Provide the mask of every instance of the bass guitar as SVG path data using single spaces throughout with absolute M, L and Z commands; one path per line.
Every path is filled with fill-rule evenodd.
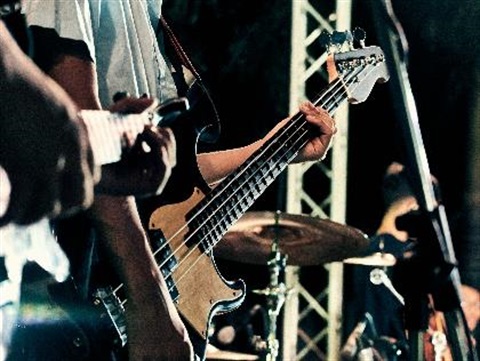
M 198 357 L 204 360 L 210 322 L 215 315 L 233 310 L 241 304 L 245 296 L 245 286 L 242 280 L 231 281 L 225 280 L 216 267 L 213 255 L 213 249 L 227 231 L 249 208 L 296 156 L 305 144 L 315 136 L 315 130 L 306 120 L 302 113 L 296 113 L 283 127 L 236 170 L 211 190 L 201 178 L 192 182 L 191 191 L 183 194 L 178 202 L 167 202 L 159 207 L 147 203 L 143 204 L 143 216 L 158 266 L 167 282 L 171 296 L 187 326 Z M 346 102 L 356 104 L 366 100 L 377 82 L 386 82 L 389 77 L 383 53 L 379 47 L 371 46 L 331 54 L 338 76 L 312 102 L 334 114 L 338 107 Z M 98 288 L 94 296 L 95 304 L 100 305 L 112 324 L 109 331 L 116 336 L 113 342 L 121 348 L 127 343 L 124 312 L 128 301 L 121 296 L 123 285 L 115 287 Z M 184 180 L 190 179 L 191 169 L 181 170 Z

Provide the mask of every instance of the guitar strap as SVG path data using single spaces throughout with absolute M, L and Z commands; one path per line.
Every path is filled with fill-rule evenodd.
M 167 40 L 163 45 L 168 58 L 174 70 L 173 76 L 180 96 L 184 96 L 188 98 L 193 108 L 206 97 L 207 104 L 201 104 L 199 107 L 204 114 L 203 115 L 207 114 L 207 121 L 202 122 L 205 127 L 199 138 L 205 142 L 212 143 L 218 139 L 221 130 L 220 117 L 212 97 L 201 77 L 199 73 L 186 53 L 177 37 L 163 16 L 160 17 L 157 32 L 157 37 L 161 42 L 164 38 Z M 163 32 L 164 37 L 163 38 L 161 32 Z

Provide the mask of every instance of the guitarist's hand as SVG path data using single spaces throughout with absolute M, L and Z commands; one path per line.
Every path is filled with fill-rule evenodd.
M 172 169 L 176 164 L 176 147 L 174 135 L 169 128 L 162 128 L 146 127 L 143 133 L 138 136 L 135 143 L 123 160 L 115 164 L 107 165 L 102 167 L 102 178 L 99 184 L 96 188 L 96 192 L 121 195 L 150 196 L 148 195 L 160 194 L 171 174 Z M 147 144 L 150 149 L 146 151 L 142 143 Z
M 279 130 L 291 118 L 287 118 L 280 122 L 263 138 L 244 147 L 221 151 L 199 154 L 197 158 L 199 168 L 204 179 L 207 183 L 213 186 L 237 168 Z M 310 102 L 306 102 L 300 105 L 300 111 L 306 115 L 306 120 L 315 126 L 318 131 L 318 135 L 306 144 L 294 160 L 294 162 L 313 161 L 323 159 L 331 145 L 333 137 L 336 132 L 335 120 L 325 110 L 316 107 Z
M 94 168 L 92 153 L 88 144 L 85 128 L 76 117 L 77 108 L 64 90 L 37 68 L 17 46 L 0 21 L 0 90 L 2 97 L 0 108 L 0 164 L 8 177 L 0 179 L 2 195 L 0 202 L 0 226 L 10 222 L 21 224 L 32 223 L 45 216 L 54 217 L 67 214 L 90 205 L 93 200 L 93 187 L 99 176 L 98 169 Z
M 306 115 L 306 120 L 317 128 L 318 135 L 308 142 L 293 161 L 293 163 L 298 163 L 306 161 L 315 161 L 324 159 L 332 143 L 333 137 L 337 130 L 334 119 L 330 116 L 326 110 L 314 106 L 311 102 L 307 101 L 300 105 L 299 111 Z M 262 141 L 265 141 L 275 134 L 290 118 L 286 118 L 275 126 Z
M 305 102 L 300 105 L 300 111 L 306 115 L 306 120 L 317 128 L 318 132 L 318 136 L 309 141 L 294 160 L 293 162 L 296 163 L 306 161 L 315 161 L 324 159 L 332 143 L 333 137 L 337 130 L 334 119 L 330 116 L 326 110 L 316 107 L 310 102 Z
M 102 166 L 102 178 L 96 188 L 97 193 L 106 193 L 116 195 L 124 195 L 147 196 L 161 193 L 171 173 L 172 169 L 176 164 L 176 144 L 174 136 L 170 129 L 150 126 L 146 126 L 144 131 L 136 139 L 132 139 L 125 135 L 125 141 L 127 149 L 125 157 L 119 163 Z M 158 103 L 155 99 L 143 97 L 139 98 L 126 97 L 118 101 L 108 109 L 112 112 L 131 113 L 140 113 L 155 107 Z M 146 144 L 148 149 L 144 149 Z

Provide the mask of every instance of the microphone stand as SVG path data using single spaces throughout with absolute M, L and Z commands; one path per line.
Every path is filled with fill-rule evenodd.
M 401 127 L 401 131 L 406 149 L 406 159 L 405 164 L 409 172 L 412 189 L 419 204 L 422 216 L 432 236 L 432 241 L 437 250 L 440 259 L 434 260 L 433 265 L 434 269 L 429 270 L 435 279 L 429 285 L 434 287 L 431 293 L 436 309 L 444 313 L 449 344 L 454 360 L 471 361 L 478 361 L 478 356 L 474 349 L 471 336 L 461 307 L 460 288 L 461 283 L 444 206 L 437 204 L 426 154 L 418 121 L 418 116 L 408 76 L 406 60 L 408 48 L 404 32 L 393 11 L 391 0 L 370 0 L 370 3 L 379 43 L 385 54 L 387 65 L 390 75 L 389 83 L 394 99 L 393 105 Z M 406 314 L 407 328 L 410 347 L 410 358 L 414 360 L 423 358 L 423 340 L 421 332 L 427 329 L 428 324 L 417 324 L 429 319 L 423 314 L 413 316 Z M 424 313 L 428 296 L 426 289 L 424 295 L 418 295 L 417 304 L 412 305 L 410 311 Z M 407 324 L 409 315 L 411 324 Z M 407 306 L 406 313 L 410 310 Z

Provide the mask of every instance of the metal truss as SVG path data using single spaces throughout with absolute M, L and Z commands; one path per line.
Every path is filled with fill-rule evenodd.
M 302 360 L 330 360 L 335 361 L 340 359 L 343 292 L 343 267 L 341 263 L 330 263 L 307 270 L 292 266 L 286 266 L 285 284 L 291 291 L 284 305 L 283 320 L 282 354 L 285 361 Z M 291 114 L 297 110 L 299 102 L 310 99 L 327 85 L 328 77 L 324 65 L 328 56 L 317 40 L 322 31 L 345 30 L 350 29 L 351 0 L 292 0 L 292 42 L 291 57 L 290 106 Z M 326 159 L 320 162 L 292 165 L 287 169 L 287 194 L 286 211 L 290 213 L 308 214 L 314 217 L 327 218 L 344 223 L 346 211 L 347 140 L 348 126 L 348 109 L 346 105 L 337 110 L 335 117 L 338 129 L 333 146 Z

